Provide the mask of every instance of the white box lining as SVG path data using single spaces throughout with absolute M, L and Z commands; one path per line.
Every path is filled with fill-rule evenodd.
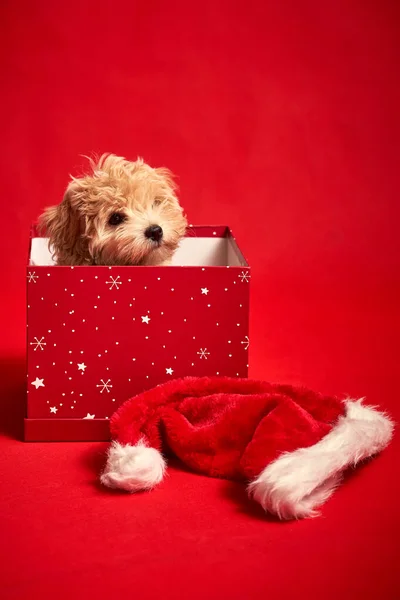
M 175 266 L 247 266 L 246 262 L 233 239 L 228 237 L 219 238 L 203 237 L 186 237 L 182 241 L 173 258 L 172 265 Z M 52 255 L 52 249 L 49 247 L 47 238 L 32 237 L 30 257 L 30 265 L 39 266 L 55 266 L 55 261 Z

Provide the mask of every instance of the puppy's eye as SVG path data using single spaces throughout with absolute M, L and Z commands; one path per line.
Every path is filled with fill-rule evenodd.
M 121 213 L 112 213 L 108 221 L 109 225 L 114 226 L 116 226 L 120 224 L 125 220 L 125 216 Z
M 162 200 L 158 198 L 154 200 L 153 203 L 153 207 L 158 206 L 162 203 Z

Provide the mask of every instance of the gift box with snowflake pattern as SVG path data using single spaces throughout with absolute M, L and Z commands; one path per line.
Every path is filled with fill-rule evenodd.
M 32 230 L 27 278 L 27 410 L 25 422 L 25 437 L 26 441 L 45 440 L 104 440 L 109 438 L 108 420 L 121 403 L 133 396 L 170 379 L 187 376 L 214 376 L 247 377 L 248 373 L 250 268 L 228 227 L 190 227 L 170 267 L 138 266 L 82 266 L 68 267 L 55 265 L 46 240 Z

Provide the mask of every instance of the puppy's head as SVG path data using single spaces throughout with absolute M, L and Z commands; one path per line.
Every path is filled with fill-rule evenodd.
M 152 168 L 140 159 L 132 163 L 114 155 L 103 155 L 97 163 L 91 162 L 91 172 L 81 178 L 72 178 L 60 205 L 48 208 L 40 218 L 40 225 L 46 230 L 59 264 L 67 265 L 90 264 L 115 265 L 153 265 L 168 264 L 186 230 L 187 222 L 176 196 L 171 174 L 167 169 Z

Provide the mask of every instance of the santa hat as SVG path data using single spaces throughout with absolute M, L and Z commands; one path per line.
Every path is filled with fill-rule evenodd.
M 193 470 L 210 476 L 249 481 L 249 493 L 266 511 L 284 519 L 314 516 L 317 508 L 333 493 L 344 470 L 377 453 L 387 446 L 392 436 L 393 423 L 385 414 L 358 401 L 325 396 L 306 389 L 245 379 L 189 377 L 170 381 L 126 401 L 110 420 L 111 434 L 114 441 L 109 450 L 107 464 L 100 478 L 104 485 L 133 492 L 151 489 L 162 481 L 166 468 L 164 453 L 172 454 Z

